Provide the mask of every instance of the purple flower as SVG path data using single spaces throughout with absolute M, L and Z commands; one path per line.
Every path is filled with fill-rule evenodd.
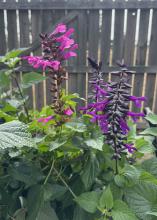
M 135 103 L 136 107 L 139 107 L 140 108 L 143 101 L 146 101 L 146 97 L 141 96 L 143 97 L 130 96 L 129 99 Z
M 126 135 L 130 129 L 129 128 L 126 121 L 125 121 L 121 118 L 119 122 L 120 123 L 120 127 L 124 135 L 125 134 Z
M 124 144 L 124 146 L 128 151 L 128 152 L 132 154 L 133 153 L 135 153 L 133 152 L 137 150 L 134 146 L 133 148 L 134 144 L 130 143 L 132 144 Z
M 143 113 L 137 113 L 128 111 L 127 114 L 129 116 L 133 119 L 134 122 L 136 122 L 138 117 L 144 117 L 146 115 Z

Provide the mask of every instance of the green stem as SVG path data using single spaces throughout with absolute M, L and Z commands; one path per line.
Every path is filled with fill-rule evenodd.
M 53 160 L 51 166 L 50 171 L 49 169 L 48 175 L 47 175 L 43 184 L 44 185 L 47 183 L 52 172 L 54 165 L 55 160 Z
M 23 100 L 23 105 L 25 112 L 26 113 L 28 122 L 31 121 L 29 119 L 29 115 L 26 103 L 24 99 L 24 96 L 21 89 L 19 84 L 15 76 L 12 76 L 15 81 L 17 87 L 19 91 L 19 93 L 21 97 Z
M 69 191 L 74 198 L 75 200 L 77 196 L 75 194 L 66 182 L 55 168 L 53 166 L 53 168 L 55 172 L 58 176 L 62 182 Z

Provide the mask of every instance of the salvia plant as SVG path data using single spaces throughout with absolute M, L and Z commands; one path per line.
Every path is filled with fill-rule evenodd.
M 74 32 L 74 29 L 72 28 L 67 29 L 67 26 L 63 24 L 59 24 L 53 32 L 49 34 L 40 34 L 42 51 L 42 56 L 30 56 L 24 57 L 22 58 L 28 60 L 28 63 L 34 67 L 35 68 L 42 68 L 43 72 L 47 70 L 49 76 L 51 80 L 51 91 L 50 91 L 52 95 L 52 109 L 53 107 L 55 113 L 62 116 L 63 115 L 69 115 L 69 116 L 73 114 L 73 110 L 70 107 L 65 109 L 64 103 L 62 97 L 62 84 L 64 80 L 67 80 L 66 75 L 66 70 L 64 67 L 65 61 L 72 57 L 76 57 L 77 55 L 75 51 L 78 47 L 73 38 L 71 37 Z M 43 121 L 47 122 L 53 118 L 53 116 L 49 116 L 48 118 L 44 119 L 43 120 Z M 65 121 L 63 116 L 60 120 L 59 124 L 60 124 Z M 42 121 L 42 119 L 41 120 L 38 121 Z
M 128 70 L 124 64 L 119 64 L 121 70 L 117 72 L 113 72 L 110 74 L 115 74 L 120 78 L 116 82 L 112 81 L 104 83 L 102 79 L 102 75 L 100 71 L 101 67 L 101 63 L 97 64 L 93 59 L 89 58 L 89 62 L 94 70 L 91 82 L 93 89 L 93 97 L 95 101 L 87 106 L 88 107 L 81 108 L 85 113 L 91 115 L 92 117 L 91 121 L 98 123 L 104 135 L 105 135 L 106 143 L 110 145 L 114 149 L 114 153 L 113 157 L 116 161 L 116 173 L 118 173 L 118 169 L 117 160 L 121 158 L 121 154 L 128 152 L 132 154 L 136 149 L 133 143 L 127 143 L 127 136 L 129 129 L 127 123 L 128 115 L 132 118 L 135 123 L 138 117 L 144 117 L 144 113 L 141 112 L 137 113 L 129 111 L 129 106 L 130 102 L 134 102 L 135 106 L 141 108 L 141 102 L 146 101 L 146 97 L 141 97 L 131 96 L 130 93 L 131 85 L 127 82 L 129 82 L 129 75 L 134 73 Z

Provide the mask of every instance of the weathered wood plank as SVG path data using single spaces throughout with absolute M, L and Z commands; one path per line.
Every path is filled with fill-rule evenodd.
M 32 30 L 32 37 L 33 41 L 38 37 L 39 39 L 39 34 L 41 33 L 42 29 L 42 10 L 32 10 L 31 13 Z M 35 95 L 36 107 L 37 109 L 41 109 L 44 104 L 43 93 L 44 95 L 43 90 L 43 82 L 35 86 Z M 36 55 L 41 55 L 41 49 L 39 46 L 39 49 L 33 52 L 35 56 Z
M 93 59 L 97 61 L 98 61 L 98 53 L 100 53 L 100 48 L 98 51 L 99 39 L 100 35 L 99 30 L 99 10 L 90 10 L 88 16 L 88 47 L 88 56 Z M 86 81 L 86 85 L 88 85 L 88 94 L 91 93 L 91 85 L 87 82 Z M 92 74 L 88 73 L 88 82 L 90 79 L 91 75 Z
M 110 59 L 111 39 L 110 40 L 111 34 L 111 23 L 112 11 L 110 10 L 104 11 L 103 9 L 102 16 L 102 21 L 101 38 L 101 52 L 100 59 L 103 63 L 103 68 L 104 66 L 105 65 L 109 65 Z
M 8 50 L 11 50 L 15 48 L 18 48 L 17 33 L 17 23 L 16 10 L 8 10 L 7 13 L 7 22 L 8 26 L 7 24 L 8 32 Z M 12 4 L 15 4 L 15 0 L 13 0 Z M 9 4 L 9 1 L 8 1 L 5 3 Z
M 34 0 L 29 3 L 29 4 L 17 2 L 15 3 L 8 4 L 5 2 L 0 2 L 0 9 L 5 9 L 9 10 L 18 9 L 30 9 L 34 10 L 41 9 L 45 10 L 50 9 L 56 9 L 60 10 L 67 9 L 89 9 L 89 10 L 94 8 L 97 9 L 127 9 L 136 9 L 141 8 L 145 9 L 146 8 L 150 9 L 153 8 L 157 8 L 157 2 L 155 1 L 150 1 L 148 0 L 144 1 L 140 1 L 132 0 L 127 2 L 122 0 L 121 3 L 119 0 L 118 2 L 108 1 L 109 2 L 103 1 L 104 2 L 96 1 L 94 0 L 89 2 L 83 0 L 71 1 L 61 2 L 63 1 L 55 2 L 42 2 L 39 0 Z
M 129 65 L 133 65 L 134 57 L 135 43 L 135 39 L 136 25 L 137 11 L 135 10 L 128 10 L 127 21 L 127 29 L 125 38 L 124 55 L 124 60 L 125 64 Z
M 28 15 L 28 10 L 19 10 L 19 18 L 20 34 L 20 46 L 21 48 L 25 48 L 29 47 L 30 44 L 29 39 L 30 25 Z M 32 88 L 28 88 L 26 91 L 27 95 L 29 96 L 28 105 L 31 110 L 33 106 L 33 99 Z M 27 3 L 28 5 L 28 1 L 26 0 L 19 0 L 19 2 L 23 3 Z
M 119 59 L 120 62 L 123 58 L 124 54 L 124 32 L 123 34 L 124 26 L 124 10 L 116 10 L 115 13 L 115 22 L 114 33 L 113 50 L 113 55 L 112 62 L 114 66 Z
M 148 30 L 149 20 L 150 10 L 141 10 L 140 13 L 140 17 L 139 32 L 137 48 L 136 65 L 145 65 L 146 63 L 147 44 L 147 40 Z M 144 72 L 142 73 L 136 73 L 135 75 L 133 87 L 133 95 L 138 96 L 142 96 L 144 83 Z M 133 106 L 133 110 L 135 111 L 139 111 L 138 110 L 137 108 Z
M 6 41 L 5 31 L 4 18 L 4 11 L 2 10 L 0 10 L 0 42 L 1 40 L 0 49 L 0 55 L 4 55 L 6 52 L 6 46 L 7 48 Z

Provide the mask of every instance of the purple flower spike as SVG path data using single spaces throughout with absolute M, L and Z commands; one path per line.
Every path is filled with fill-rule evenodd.
M 133 101 L 135 103 L 136 107 L 140 108 L 143 101 L 146 101 L 146 97 L 141 96 L 143 97 L 141 97 L 131 96 L 129 97 L 130 101 Z
M 132 153 L 137 149 L 132 144 L 126 144 L 127 136 L 129 129 L 127 122 L 128 116 L 131 116 L 134 121 L 136 121 L 138 117 L 145 117 L 144 113 L 138 112 L 140 113 L 130 112 L 129 109 L 129 105 L 130 101 L 133 101 L 137 107 L 141 107 L 142 101 L 146 101 L 146 97 L 140 97 L 130 96 L 130 92 L 131 86 L 128 82 L 129 80 L 128 74 L 134 73 L 130 71 L 122 65 L 122 70 L 112 74 L 116 74 L 119 76 L 119 80 L 116 82 L 112 82 L 105 83 L 102 81 L 100 69 L 101 63 L 97 64 L 96 62 L 89 58 L 90 63 L 94 70 L 93 76 L 91 81 L 93 94 L 92 95 L 92 101 L 87 107 L 83 109 L 85 113 L 91 115 L 92 117 L 91 121 L 97 123 L 100 127 L 104 135 L 105 135 L 106 143 L 110 145 L 114 149 L 114 153 L 113 158 L 116 160 L 121 158 L 121 154 L 124 153 L 124 149 L 127 149 L 127 152 Z

